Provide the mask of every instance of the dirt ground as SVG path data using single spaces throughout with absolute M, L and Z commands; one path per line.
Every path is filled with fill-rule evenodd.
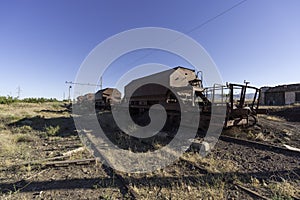
M 258 115 L 258 123 L 253 127 L 246 128 L 240 127 L 233 127 L 227 130 L 223 130 L 224 134 L 236 137 L 244 138 L 253 140 L 284 147 L 286 145 L 300 149 L 300 106 L 271 106 L 263 108 L 268 109 L 268 114 L 264 115 Z
M 99 162 L 82 165 L 69 165 L 61 167 L 55 166 L 43 166 L 47 159 L 65 155 L 64 160 L 71 160 L 92 158 L 88 150 L 84 148 L 78 137 L 70 112 L 63 103 L 26 104 L 22 103 L 8 105 L 0 105 L 0 199 L 128 199 L 132 198 L 117 175 L 108 173 Z M 226 142 L 220 140 L 210 154 L 204 158 L 196 152 L 187 152 L 182 157 L 190 162 L 183 162 L 179 160 L 163 169 L 143 174 L 120 174 L 137 195 L 139 199 L 259 199 L 255 195 L 245 191 L 240 186 L 245 187 L 268 199 L 295 199 L 300 197 L 300 154 L 286 154 L 270 151 L 266 151 L 247 146 Z M 250 128 L 235 128 L 224 130 L 224 134 L 282 146 L 287 145 L 293 147 L 300 148 L 300 120 L 298 107 L 272 107 L 268 115 L 259 115 L 259 124 Z M 203 168 L 207 172 L 204 172 L 195 166 Z M 36 160 L 36 163 L 29 163 Z

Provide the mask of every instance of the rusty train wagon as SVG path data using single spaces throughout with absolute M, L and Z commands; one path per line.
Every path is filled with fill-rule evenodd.
M 170 88 L 177 93 L 183 103 L 191 102 L 195 103 L 195 96 L 198 96 L 203 93 L 202 80 L 197 77 L 194 70 L 182 67 L 177 67 L 175 68 L 158 73 L 138 79 L 132 81 L 127 85 L 125 87 L 125 93 L 124 100 L 128 102 L 132 111 L 138 112 L 142 112 L 147 109 L 154 104 L 160 104 L 164 106 L 167 111 L 179 111 L 178 102 L 175 95 L 169 88 Z M 164 85 L 168 87 L 162 86 Z
M 121 93 L 118 89 L 114 88 L 107 88 L 99 90 L 95 94 L 95 107 L 99 109 L 108 110 L 110 109 L 112 105 L 119 104 L 121 101 Z
M 253 117 L 258 113 L 258 102 L 260 90 L 254 87 L 246 85 L 228 84 L 226 86 L 220 85 L 216 85 L 210 88 L 204 88 L 202 82 L 202 72 L 200 79 L 198 76 L 199 72 L 179 66 L 165 71 L 131 81 L 125 88 L 124 101 L 129 103 L 129 107 L 131 116 L 137 116 L 135 115 L 145 116 L 151 106 L 155 104 L 161 104 L 167 112 L 168 120 L 172 122 L 179 122 L 180 118 L 180 106 L 177 98 L 179 97 L 183 104 L 188 104 L 197 108 L 201 115 L 199 124 L 199 128 L 206 130 L 211 119 L 212 102 L 215 106 L 214 109 L 226 112 L 226 116 L 222 118 L 225 127 L 237 125 L 242 125 L 246 126 L 255 124 L 257 120 Z M 247 97 L 246 93 L 249 89 L 253 89 L 254 93 L 251 97 L 251 104 L 246 102 Z M 237 87 L 241 88 L 240 94 L 235 94 Z M 190 112 L 191 115 L 198 114 Z M 251 118 L 256 120 L 248 120 Z
M 180 106 L 178 99 L 178 97 L 183 104 L 190 104 L 190 106 L 196 107 L 197 112 L 199 115 L 199 108 L 203 114 L 206 109 L 209 113 L 210 107 L 210 102 L 205 96 L 201 78 L 199 79 L 195 71 L 181 66 L 131 81 L 125 88 L 124 101 L 129 103 L 130 112 L 132 116 L 136 115 L 145 116 L 144 114 L 148 112 L 150 107 L 155 104 L 161 104 L 165 109 L 168 116 L 167 120 L 170 122 L 178 122 L 172 124 L 178 124 L 180 117 Z

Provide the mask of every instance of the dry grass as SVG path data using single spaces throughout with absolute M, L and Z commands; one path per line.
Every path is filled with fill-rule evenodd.
M 63 109 L 59 103 L 45 103 L 41 104 L 37 103 L 14 103 L 9 105 L 5 105 L 1 104 L 0 107 L 0 161 L 1 167 L 7 167 L 13 164 L 19 163 L 30 160 L 34 159 L 34 156 L 38 156 L 34 152 L 34 147 L 40 140 L 39 136 L 40 132 L 39 130 L 35 130 L 28 124 L 19 126 L 11 125 L 11 124 L 19 121 L 25 118 L 31 118 L 36 117 L 42 115 L 49 118 L 55 116 L 68 115 L 64 113 L 54 112 L 40 112 L 49 110 L 54 111 Z M 55 135 L 58 131 L 59 127 L 52 127 L 48 129 L 48 134 Z
M 298 196 L 299 198 L 300 194 L 299 188 L 298 188 L 293 184 L 285 180 L 282 182 L 278 182 L 270 183 L 268 186 L 268 188 L 272 191 L 273 197 L 273 199 L 293 199 L 292 197 Z
M 49 111 L 62 111 L 65 109 L 61 107 L 62 104 L 58 102 L 52 102 L 50 103 L 15 103 L 8 105 L 0 104 L 0 118 L 1 120 L 5 120 L 5 122 L 12 123 L 21 119 L 25 118 L 29 118 L 37 116 L 40 116 L 46 118 L 51 118 L 65 116 L 70 116 L 68 112 L 63 112 L 59 113 L 53 112 L 46 112 Z
M 294 197 L 299 197 L 300 195 L 299 185 L 296 184 L 298 183 L 293 183 L 286 180 L 284 180 L 281 182 L 270 182 L 268 183 L 263 180 L 261 181 L 256 178 L 252 177 L 251 176 L 250 185 L 254 188 L 256 188 L 256 190 L 262 190 L 264 191 L 269 190 L 270 192 L 271 198 L 275 200 L 283 200 L 294 199 Z
M 197 154 L 193 153 L 185 153 L 183 157 L 185 159 L 193 163 L 195 163 L 202 166 L 207 170 L 212 173 L 219 173 L 236 172 L 238 169 L 236 165 L 233 161 L 215 158 L 211 156 L 203 157 Z
M 26 135 L 18 134 L 14 135 L 6 134 L 0 134 L 0 139 L 1 137 L 0 144 L 0 165 L 3 167 L 8 167 L 14 164 L 15 164 L 30 160 L 32 159 L 32 155 L 33 149 L 29 147 L 31 145 L 27 143 L 32 143 L 35 139 L 35 137 L 33 137 Z
M 211 185 L 201 186 L 195 186 L 187 184 L 182 184 L 178 182 L 173 182 L 175 183 L 170 183 L 170 188 L 156 186 L 140 187 L 134 187 L 134 190 L 140 195 L 141 199 L 192 199 L 206 199 L 221 200 L 225 199 L 226 195 L 225 184 L 224 182 L 216 182 L 216 185 L 212 186 Z
M 268 121 L 269 120 L 277 122 L 282 122 L 286 121 L 282 118 L 275 116 L 271 116 L 269 115 L 265 117 Z
M 5 134 L 0 134 L 0 139 L 1 137 L 0 144 L 0 156 L 12 155 L 16 153 L 14 152 L 17 152 L 18 147 L 14 140 L 14 139 L 13 135 Z
M 176 168 L 170 171 L 166 170 L 158 170 L 146 175 L 147 178 L 150 178 L 151 182 L 146 182 L 141 185 L 133 185 L 133 189 L 138 193 L 141 199 L 204 199 L 215 199 L 217 200 L 226 199 L 226 182 L 221 178 L 207 178 L 210 180 L 206 180 L 202 178 L 200 173 L 198 178 L 197 176 L 193 179 L 189 179 L 187 174 L 180 168 Z M 199 181 L 195 183 L 196 179 Z
M 65 153 L 62 155 L 70 155 L 69 159 L 71 160 L 82 159 L 86 157 L 88 156 L 86 155 L 90 155 L 90 152 L 84 147 L 80 147 L 76 149 Z
M 37 137 L 35 136 L 30 135 L 26 134 L 15 134 L 14 136 L 13 134 L 13 139 L 15 143 L 29 142 L 33 142 L 36 141 Z
M 70 115 L 61 105 L 61 103 L 53 102 L 55 103 L 15 103 L 8 105 L 0 104 L 0 169 L 15 169 L 10 167 L 33 160 L 37 160 L 41 158 L 41 153 L 39 150 L 41 147 L 41 134 L 47 135 L 46 130 L 38 129 L 32 124 L 33 122 L 32 118 L 43 118 L 45 119 L 50 118 L 69 117 Z M 21 179 L 30 176 L 34 170 L 31 165 L 22 165 L 13 172 L 0 171 L 1 181 L 12 181 L 15 179 Z M 21 194 L 17 188 L 2 194 L 0 191 L 0 199 L 31 199 L 32 196 Z M 56 135 L 59 129 L 59 127 L 54 126 L 48 129 L 48 134 Z M 57 137 L 50 137 L 54 139 Z M 76 155 L 79 157 L 82 155 Z

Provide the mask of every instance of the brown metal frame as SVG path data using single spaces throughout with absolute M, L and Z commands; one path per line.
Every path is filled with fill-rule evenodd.
M 244 85 L 240 84 L 229 84 L 227 85 L 230 90 L 230 97 L 229 106 L 227 112 L 226 122 L 225 127 L 227 127 L 231 125 L 229 124 L 237 125 L 237 124 L 249 126 L 249 117 L 252 116 L 255 120 L 254 124 L 252 124 L 253 126 L 256 122 L 256 116 L 258 112 L 259 102 L 259 101 L 261 93 L 261 90 L 257 88 L 252 86 L 248 86 L 248 82 Z M 251 105 L 249 106 L 250 110 L 246 108 L 245 102 L 247 89 L 251 89 L 255 90 L 254 96 Z M 239 102 L 236 106 L 238 107 L 234 109 L 234 90 L 237 86 L 241 90 Z M 227 123 L 231 120 L 232 121 L 233 119 L 233 123 Z M 246 119 L 246 123 L 242 121 L 244 120 L 242 119 Z

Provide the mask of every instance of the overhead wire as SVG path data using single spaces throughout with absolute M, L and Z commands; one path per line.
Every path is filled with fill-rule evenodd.
M 239 2 L 230 7 L 216 15 L 210 18 L 198 25 L 186 32 L 185 34 L 189 34 L 201 28 L 211 22 L 224 15 L 230 11 L 238 7 L 247 1 L 249 0 L 243 0 Z M 153 54 L 154 53 L 153 49 L 152 51 L 139 58 L 138 58 L 129 64 L 130 66 L 138 61 L 143 59 Z M 183 37 L 184 36 L 180 36 L 175 39 L 171 41 L 169 41 L 167 45 L 176 41 Z

